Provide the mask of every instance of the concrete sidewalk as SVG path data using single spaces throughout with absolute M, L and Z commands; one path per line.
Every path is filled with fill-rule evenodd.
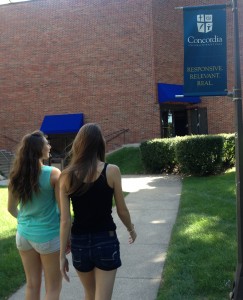
M 176 219 L 179 203 L 181 191 L 181 182 L 180 177 L 172 175 L 165 176 L 123 176 L 122 180 L 123 190 L 131 193 L 126 198 L 126 202 L 131 214 L 132 220 L 135 225 L 138 236 L 134 244 L 128 245 L 128 233 L 114 211 L 114 219 L 117 225 L 117 231 L 121 246 L 121 251 L 122 267 L 118 268 L 112 300 L 155 300 L 159 287 L 167 250 L 170 239 L 171 231 Z M 84 293 L 81 284 L 71 263 L 71 258 L 69 255 L 70 269 L 70 283 L 63 281 L 63 286 L 61 294 L 61 300 L 69 300 L 84 299 Z M 24 300 L 25 286 L 24 286 L 8 299 L 11 300 Z M 44 295 L 44 286 L 42 289 L 42 295 Z

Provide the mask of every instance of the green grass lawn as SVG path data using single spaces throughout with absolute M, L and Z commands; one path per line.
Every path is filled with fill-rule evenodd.
M 106 161 L 109 163 L 118 165 L 120 169 L 122 175 L 127 175 L 134 174 L 132 175 L 139 174 L 144 174 L 144 169 L 143 165 L 141 161 L 141 155 L 139 147 L 126 147 L 121 149 L 110 154 L 106 157 Z
M 220 300 L 229 299 L 229 293 L 232 289 L 232 283 L 236 267 L 237 244 L 236 243 L 236 205 L 235 182 L 235 172 L 231 171 L 222 175 L 207 177 L 189 177 L 184 179 L 180 204 L 177 220 L 173 230 L 163 273 L 163 279 L 162 286 L 159 292 L 157 300 Z
M 7 188 L 0 188 L 0 217 L 1 215 L 0 224 L 0 280 L 0 300 L 5 299 L 16 290 L 20 286 L 24 283 L 25 277 L 20 257 L 18 252 L 16 248 L 15 239 L 16 226 L 17 222 L 15 218 L 10 215 L 7 210 Z

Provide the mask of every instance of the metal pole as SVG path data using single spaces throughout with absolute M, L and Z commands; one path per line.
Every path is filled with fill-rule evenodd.
M 239 40 L 238 15 L 238 11 L 237 0 L 232 0 L 233 19 L 234 29 L 234 81 L 233 100 L 235 104 L 236 136 L 236 186 L 237 208 L 237 224 L 238 246 L 238 258 L 236 270 L 234 288 L 232 293 L 230 297 L 235 300 L 243 300 L 243 271 L 242 267 L 243 249 L 243 244 L 242 246 L 243 238 L 242 236 L 243 232 L 243 168 L 243 131 L 242 108 L 241 81 L 240 65 Z

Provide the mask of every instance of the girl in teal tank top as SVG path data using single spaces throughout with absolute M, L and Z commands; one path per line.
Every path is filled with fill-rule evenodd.
M 24 206 L 20 202 L 20 208 L 17 219 L 18 219 L 18 225 L 17 230 L 20 235 L 24 237 L 28 240 L 39 243 L 47 242 L 58 236 L 59 236 L 60 224 L 59 215 L 59 211 L 55 197 L 54 189 L 51 185 L 50 178 L 53 167 L 47 166 L 42 166 L 40 175 L 39 179 L 40 191 L 41 192 L 33 194 L 31 202 L 27 202 Z
M 62 277 L 59 268 L 59 262 L 60 242 L 59 233 L 60 223 L 58 203 L 59 197 L 58 181 L 61 172 L 58 168 L 43 165 L 43 161 L 49 158 L 50 151 L 51 147 L 43 133 L 38 131 L 25 135 L 19 145 L 10 174 L 8 203 L 8 210 L 13 217 L 17 218 L 18 223 L 17 227 L 16 244 L 20 254 L 24 268 L 27 282 L 25 300 L 40 299 L 40 291 L 42 270 L 44 270 L 46 293 L 45 299 L 49 299 L 58 300 L 60 295 L 62 283 Z

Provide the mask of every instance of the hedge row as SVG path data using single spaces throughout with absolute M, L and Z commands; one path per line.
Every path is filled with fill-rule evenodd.
M 149 140 L 141 143 L 140 147 L 143 163 L 146 171 L 155 173 L 168 172 L 172 172 L 176 170 L 181 173 L 203 176 L 218 173 L 233 166 L 235 162 L 235 134 L 220 134 L 218 135 L 197 135 L 181 137 L 157 139 Z

